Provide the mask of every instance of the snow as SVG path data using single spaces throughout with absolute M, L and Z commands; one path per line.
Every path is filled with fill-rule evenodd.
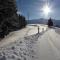
M 23 38 L 25 35 L 29 28 L 24 28 L 24 29 L 17 31 L 12 32 L 7 36 L 3 39 L 2 39 L 0 43 L 0 47 L 6 45 L 19 39 L 19 38 Z
M 0 42 L 0 60 L 60 60 L 60 36 L 59 31 L 60 33 L 60 28 L 49 28 L 45 25 L 41 25 L 37 24 L 37 26 L 33 24 L 34 25 L 29 25 L 25 28 L 21 30 L 13 32 L 12 32 Z M 38 33 L 37 27 L 38 25 L 40 29 L 40 33 L 38 35 L 37 31 Z

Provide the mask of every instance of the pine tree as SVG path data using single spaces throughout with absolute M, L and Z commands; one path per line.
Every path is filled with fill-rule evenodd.
M 48 27 L 49 27 L 53 26 L 53 22 L 51 18 L 48 20 Z
M 3 36 L 10 31 L 16 30 L 19 26 L 19 22 L 18 19 L 17 14 L 16 1 L 14 0 L 0 0 L 0 37 Z
M 25 17 L 21 15 L 19 15 L 19 20 L 20 28 L 21 28 L 25 27 L 27 23 Z
M 26 26 L 26 21 L 24 16 L 18 16 L 17 14 L 16 1 L 17 0 L 0 0 L 0 37 L 3 37 L 9 33 L 9 32 L 18 30 L 19 29 Z

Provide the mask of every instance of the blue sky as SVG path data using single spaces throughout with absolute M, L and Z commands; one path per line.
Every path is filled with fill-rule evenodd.
M 52 17 L 54 19 L 60 20 L 60 0 L 20 0 L 16 0 L 18 12 L 19 13 L 25 16 L 27 20 L 29 14 L 29 19 L 33 19 L 46 18 Z M 50 6 L 52 11 L 49 15 L 48 17 L 44 17 L 44 15 L 43 15 L 41 10 L 44 5 L 45 5 L 47 1 L 48 1 L 49 5 Z

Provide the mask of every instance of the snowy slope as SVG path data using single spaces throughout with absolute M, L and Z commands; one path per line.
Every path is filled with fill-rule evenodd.
M 23 29 L 16 31 L 10 33 L 10 34 L 0 41 L 0 47 L 8 44 L 15 41 L 20 39 L 21 38 L 32 35 L 37 33 L 37 27 L 35 26 L 31 26 L 27 25 L 27 27 Z M 42 28 L 44 28 L 45 31 L 47 27 L 47 26 L 40 25 L 40 32 L 42 32 Z
M 36 26 L 33 26 L 33 27 L 32 26 L 27 26 L 26 30 L 25 29 L 22 31 L 21 32 L 20 31 L 19 32 L 17 31 L 18 33 L 15 32 L 15 34 L 12 35 L 12 37 L 10 36 L 10 38 L 12 39 L 11 41 L 13 40 L 13 42 L 9 42 L 9 44 L 7 44 L 0 46 L 0 60 L 60 60 L 60 35 L 59 32 L 60 32 L 60 29 L 59 28 L 55 28 L 53 29 L 53 28 L 51 28 L 50 29 L 49 28 L 47 29 L 47 26 L 44 26 L 44 25 L 39 25 L 40 26 L 40 29 L 41 30 L 39 34 L 37 34 L 37 27 Z M 23 32 L 24 33 L 21 37 L 19 34 Z M 13 36 L 15 37 L 15 39 L 12 39 Z M 16 40 L 16 36 L 17 36 L 17 40 Z M 25 33 L 23 31 L 25 31 Z M 34 31 L 36 31 L 34 32 Z M 8 38 L 6 37 L 6 38 Z M 43 29 L 44 28 L 44 29 Z M 19 33 L 20 32 L 20 33 Z M 35 32 L 36 32 L 36 33 Z M 16 34 L 16 35 L 15 34 Z M 14 35 L 15 35 L 15 36 Z M 19 37 L 18 37 L 19 36 Z M 15 41 L 14 41 L 15 40 Z

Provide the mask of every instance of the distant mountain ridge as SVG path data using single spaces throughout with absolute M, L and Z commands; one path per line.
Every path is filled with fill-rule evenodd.
M 27 20 L 28 24 L 44 24 L 45 21 L 46 23 L 47 19 L 40 18 L 42 19 L 39 19 Z
M 27 20 L 27 23 L 30 24 L 47 24 L 48 20 L 48 19 L 41 18 L 39 19 Z M 60 20 L 58 20 L 52 19 L 52 20 L 54 24 L 54 26 L 59 27 L 60 27 Z

